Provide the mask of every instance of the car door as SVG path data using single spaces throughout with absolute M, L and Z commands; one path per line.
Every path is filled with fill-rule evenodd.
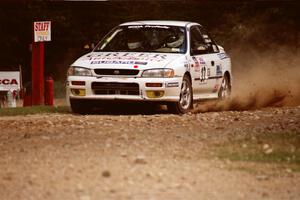
M 200 94 L 209 94 L 213 93 L 216 86 L 216 81 L 214 80 L 214 76 L 216 73 L 217 68 L 220 64 L 220 60 L 217 54 L 219 51 L 217 46 L 205 30 L 201 26 L 195 25 L 190 28 L 190 54 L 189 63 L 191 67 L 191 71 L 193 79 L 193 91 L 196 96 Z

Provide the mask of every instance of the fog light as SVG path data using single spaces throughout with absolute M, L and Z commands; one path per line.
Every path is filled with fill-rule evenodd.
M 163 84 L 161 83 L 146 83 L 146 87 L 162 87 Z
M 150 98 L 159 98 L 163 96 L 164 95 L 164 91 L 146 91 L 147 97 Z
M 75 96 L 85 96 L 86 94 L 86 93 L 85 89 L 71 89 L 71 93 Z

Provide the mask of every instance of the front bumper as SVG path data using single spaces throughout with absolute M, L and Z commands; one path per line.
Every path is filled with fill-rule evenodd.
M 96 77 L 74 76 L 69 76 L 67 80 L 66 88 L 67 98 L 68 101 L 70 98 L 79 99 L 87 99 L 106 100 L 122 100 L 145 101 L 159 101 L 166 102 L 170 101 L 174 102 L 179 101 L 180 88 L 182 80 L 182 77 L 166 78 L 135 78 L 113 77 Z M 110 91 L 108 88 L 106 93 L 103 89 L 100 94 L 95 88 L 95 84 L 103 84 L 110 85 L 120 85 L 128 85 L 133 84 L 137 86 L 137 92 L 129 94 L 127 94 L 131 92 L 123 92 L 123 88 L 116 89 L 112 88 Z M 152 87 L 153 83 L 161 83 L 159 87 Z M 157 92 L 164 95 L 153 96 L 148 94 L 156 94 Z M 78 85 L 78 82 L 84 82 L 84 85 Z M 73 91 L 80 91 L 85 91 L 77 94 Z

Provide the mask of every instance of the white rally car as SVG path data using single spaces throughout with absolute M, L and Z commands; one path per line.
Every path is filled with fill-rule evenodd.
M 122 24 L 113 29 L 110 33 L 106 35 L 100 43 L 95 47 L 93 51 L 79 58 L 72 64 L 68 70 L 67 84 L 66 88 L 67 92 L 67 98 L 70 102 L 73 112 L 80 113 L 84 113 L 97 106 L 97 102 L 113 101 L 113 100 L 146 101 L 156 102 L 167 105 L 169 110 L 176 113 L 186 113 L 191 109 L 195 100 L 221 98 L 225 98 L 230 95 L 232 78 L 231 71 L 231 60 L 222 47 L 217 45 L 205 29 L 199 23 L 176 21 L 136 21 Z

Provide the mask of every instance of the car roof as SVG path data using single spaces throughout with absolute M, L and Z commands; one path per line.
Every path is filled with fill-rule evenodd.
M 180 21 L 158 20 L 149 20 L 145 21 L 137 21 L 127 22 L 119 25 L 121 26 L 138 25 L 159 25 L 164 26 L 162 25 L 169 26 L 179 26 L 184 27 L 190 24 L 199 24 L 197 23 L 185 21 Z

